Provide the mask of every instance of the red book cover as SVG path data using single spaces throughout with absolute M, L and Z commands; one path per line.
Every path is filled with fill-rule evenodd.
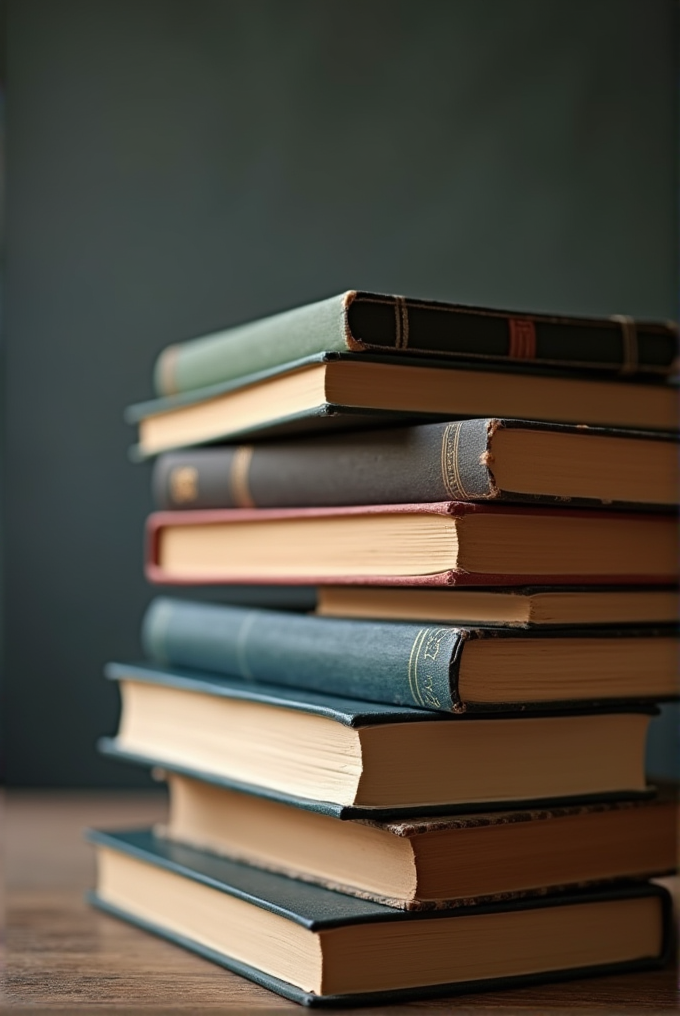
M 146 575 L 150 582 L 173 585 L 205 585 L 229 583 L 239 584 L 334 585 L 478 586 L 654 584 L 677 581 L 678 567 L 676 521 L 673 516 L 646 515 L 642 513 L 607 512 L 572 509 L 526 508 L 457 502 L 288 509 L 233 509 L 154 512 L 147 520 L 146 547 Z M 324 573 L 321 561 L 318 573 L 298 575 L 291 573 L 254 574 L 245 567 L 226 567 L 217 574 L 190 574 L 187 570 L 180 576 L 168 572 L 162 563 L 162 542 L 164 533 L 170 528 L 225 525 L 244 523 L 365 516 L 381 514 L 433 514 L 459 518 L 472 515 L 492 514 L 498 516 L 559 520 L 586 519 L 602 527 L 602 542 L 615 538 L 617 527 L 628 521 L 637 523 L 635 530 L 639 537 L 652 536 L 663 541 L 663 566 L 646 574 L 641 567 L 628 573 L 549 573 L 473 572 L 460 567 L 421 574 L 352 574 Z M 559 529 L 556 525 L 554 537 L 559 538 Z M 631 543 L 629 529 L 627 543 Z

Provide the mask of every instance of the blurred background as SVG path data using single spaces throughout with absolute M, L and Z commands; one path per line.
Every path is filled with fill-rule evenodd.
M 95 739 L 116 729 L 117 697 L 100 673 L 106 659 L 137 657 L 139 621 L 151 594 L 142 577 L 142 525 L 150 506 L 148 467 L 130 465 L 125 454 L 133 434 L 121 419 L 124 405 L 151 396 L 151 363 L 165 344 L 354 288 L 537 311 L 677 317 L 677 6 L 670 0 L 162 0 L 7 0 L 7 264 L 4 299 L 4 472 L 5 588 L 4 771 L 13 786 L 140 786 L 147 777 L 97 757 Z M 650 771 L 677 776 L 677 711 L 665 710 L 650 746 Z

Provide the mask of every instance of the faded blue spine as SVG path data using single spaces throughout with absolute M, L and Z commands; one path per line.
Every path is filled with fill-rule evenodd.
M 152 602 L 143 623 L 143 645 L 148 655 L 160 663 L 226 674 L 250 680 L 307 689 L 365 700 L 448 712 L 456 709 L 455 672 L 465 633 L 454 627 L 332 619 L 282 612 L 232 607 L 161 598 Z

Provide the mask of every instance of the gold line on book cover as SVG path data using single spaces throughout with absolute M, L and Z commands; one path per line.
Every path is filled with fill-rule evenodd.
M 447 424 L 442 439 L 442 454 L 441 458 L 442 478 L 448 494 L 454 500 L 465 500 L 470 496 L 462 480 L 459 467 L 459 446 L 461 430 L 464 421 Z
M 161 354 L 159 362 L 159 368 L 160 372 L 162 389 L 167 396 L 178 394 L 175 379 L 175 372 L 176 364 L 179 352 L 179 344 L 174 344 L 167 347 Z
M 423 706 L 433 708 L 441 708 L 441 703 L 434 691 L 432 677 L 426 673 L 422 674 L 422 667 L 427 667 L 427 660 L 436 660 L 441 647 L 441 640 L 449 634 L 451 629 L 430 627 L 421 629 L 416 637 L 410 653 L 408 669 L 409 684 L 415 703 Z M 419 665 L 421 670 L 419 675 Z
M 179 505 L 185 504 L 196 500 L 198 496 L 198 470 L 192 466 L 180 466 L 171 470 L 169 478 L 170 494 L 173 503 Z
M 622 335 L 622 343 L 623 347 L 622 358 L 621 374 L 628 374 L 633 373 L 637 370 L 639 357 L 638 346 L 638 340 L 636 324 L 632 317 L 625 315 L 611 315 L 612 319 L 621 325 Z
M 417 682 L 416 666 L 421 644 L 428 630 L 427 628 L 423 628 L 418 632 L 411 649 L 408 666 L 408 675 L 409 685 L 414 703 L 422 705 Z
M 252 508 L 256 506 L 249 487 L 249 471 L 253 455 L 253 447 L 249 445 L 243 445 L 236 448 L 233 457 L 231 470 L 229 479 L 235 506 L 241 508 Z
M 434 691 L 432 677 L 425 673 L 419 681 L 418 668 L 419 663 L 426 666 L 426 661 L 430 660 L 435 661 L 441 649 L 441 640 L 450 633 L 450 629 L 444 628 L 431 628 L 425 630 L 425 636 L 416 656 L 414 668 L 415 680 L 421 703 L 432 708 L 441 708 L 441 703 Z

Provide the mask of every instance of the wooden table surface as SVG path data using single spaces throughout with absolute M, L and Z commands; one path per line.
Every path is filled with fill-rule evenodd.
M 94 873 L 90 847 L 81 840 L 81 830 L 88 825 L 115 828 L 152 823 L 164 816 L 165 799 L 162 793 L 121 793 L 7 792 L 3 804 L 6 923 L 5 961 L 0 999 L 2 1012 L 30 1006 L 32 1016 L 50 1011 L 106 1014 L 150 1009 L 182 1011 L 255 1009 L 274 1011 L 302 1011 L 298 1006 L 187 952 L 88 907 L 83 900 L 84 890 L 93 884 Z M 662 971 L 587 979 L 567 983 L 463 996 L 416 1005 L 365 1010 L 376 1014 L 406 1009 L 454 1009 L 481 1014 L 485 1010 L 562 1012 L 566 1009 L 623 1011 L 678 1009 L 677 970 L 669 968 Z

